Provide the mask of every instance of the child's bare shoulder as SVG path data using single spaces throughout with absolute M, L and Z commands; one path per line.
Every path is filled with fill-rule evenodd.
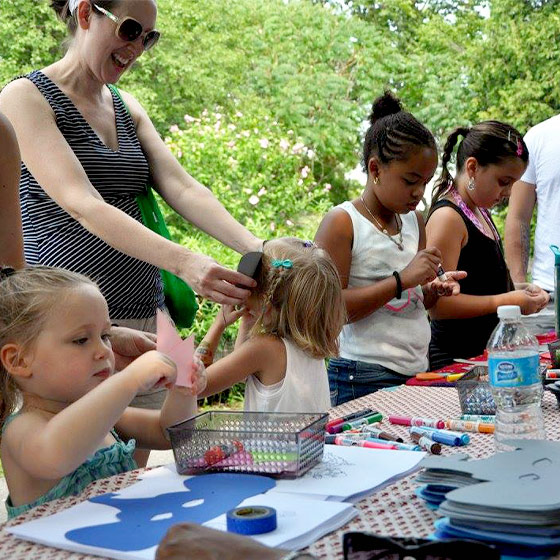
M 47 425 L 53 415 L 41 410 L 35 409 L 31 409 L 26 411 L 22 411 L 17 413 L 11 417 L 4 423 L 2 437 L 2 448 L 6 444 L 10 444 L 11 440 L 15 442 L 20 441 L 23 436 L 30 433 L 36 433 Z
M 252 337 L 244 343 L 244 346 L 248 344 L 247 349 L 254 352 L 262 352 L 266 354 L 268 352 L 277 352 L 283 350 L 285 347 L 281 338 L 271 334 L 260 334 Z

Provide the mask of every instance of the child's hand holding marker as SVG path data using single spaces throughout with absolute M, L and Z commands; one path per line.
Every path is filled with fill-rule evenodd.
M 439 297 L 442 296 L 454 296 L 460 294 L 460 285 L 458 281 L 464 279 L 468 274 L 464 271 L 451 271 L 445 272 L 441 263 L 439 263 L 437 269 L 437 277 L 431 282 L 427 286 L 430 291 L 435 295 Z

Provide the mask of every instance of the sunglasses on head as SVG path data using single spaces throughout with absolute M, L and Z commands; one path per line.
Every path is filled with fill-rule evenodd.
M 428 539 L 391 537 L 387 537 L 357 532 L 344 534 L 343 544 L 345 560 L 471 560 L 477 558 L 488 560 L 500 560 L 500 553 L 494 547 L 477 541 L 465 539 L 450 539 L 433 541 Z
M 103 14 L 117 24 L 116 31 L 116 36 L 120 39 L 127 42 L 132 42 L 139 38 L 143 32 L 143 27 L 138 21 L 130 17 L 119 18 L 107 10 L 95 4 L 93 4 L 94 9 Z M 160 37 L 160 32 L 156 30 L 151 30 L 144 35 L 142 42 L 144 50 L 149 50 L 157 43 Z

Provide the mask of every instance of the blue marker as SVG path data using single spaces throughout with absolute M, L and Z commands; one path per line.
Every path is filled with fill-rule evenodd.
M 424 427 L 410 427 L 410 433 L 412 434 L 423 435 L 434 441 L 452 446 L 460 446 L 468 444 L 470 441 L 470 437 L 466 434 L 459 433 L 446 430 L 440 430 Z

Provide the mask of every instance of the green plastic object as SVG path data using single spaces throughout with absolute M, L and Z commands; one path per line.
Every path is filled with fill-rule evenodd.
M 191 327 L 198 309 L 198 305 L 195 294 L 191 287 L 181 279 L 164 269 L 160 269 L 160 273 L 164 290 L 165 304 L 176 326 L 180 328 L 187 328 Z M 167 239 L 172 240 L 151 186 L 147 183 L 145 192 L 137 196 L 136 200 L 145 226 Z M 109 89 L 117 95 L 124 105 L 126 110 L 131 113 L 115 85 L 109 84 Z

